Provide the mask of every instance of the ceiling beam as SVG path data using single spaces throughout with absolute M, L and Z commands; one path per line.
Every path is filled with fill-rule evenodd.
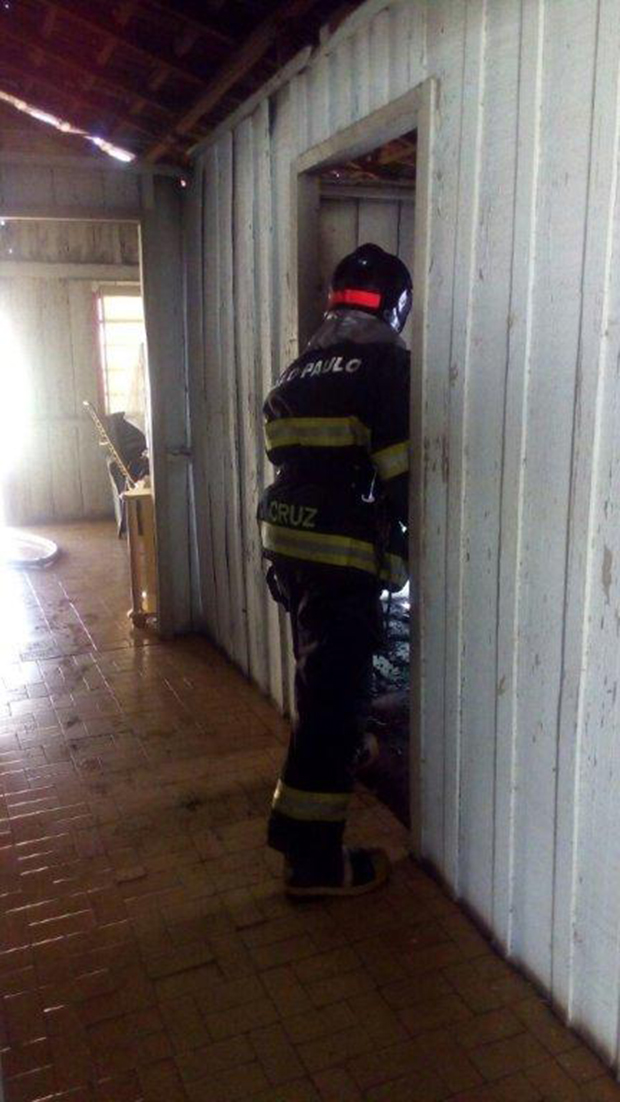
M 110 77 L 93 70 L 93 65 L 70 58 L 60 49 L 55 49 L 44 36 L 16 22 L 13 16 L 1 15 L 0 20 L 0 35 L 18 43 L 23 51 L 30 48 L 39 50 L 42 55 L 58 63 L 62 70 L 77 74 L 110 89 L 112 95 L 139 101 L 166 115 L 173 115 L 174 111 L 157 100 L 144 95 L 142 91 L 114 77 Z
M 199 87 L 205 88 L 204 78 L 190 68 L 179 63 L 173 54 L 163 53 L 143 46 L 128 34 L 115 30 L 115 26 L 86 8 L 81 13 L 65 0 L 35 0 L 49 11 L 60 14 L 78 25 L 102 35 L 114 46 L 128 50 L 140 57 L 146 62 L 175 75 Z
M 249 73 L 281 35 L 283 27 L 307 14 L 318 0 L 285 0 L 239 46 L 233 58 L 218 70 L 206 89 L 190 109 L 182 113 L 172 128 L 162 135 L 160 139 L 146 154 L 147 160 L 155 162 L 164 154 L 177 136 L 186 134 L 202 118 L 217 106 L 229 90 Z
M 70 112 L 75 109 L 93 111 L 99 116 L 104 115 L 106 119 L 106 127 L 109 131 L 122 125 L 132 129 L 148 138 L 156 138 L 156 131 L 133 117 L 126 117 L 113 110 L 107 110 L 98 98 L 85 91 L 74 91 L 63 86 L 42 75 L 40 70 L 29 69 L 3 54 L 0 44 L 0 69 L 4 72 L 11 73 L 20 80 L 28 79 L 36 86 L 40 86 L 45 92 L 58 97 L 62 101 L 66 103 Z M 33 104 L 47 110 L 47 105 Z
M 176 6 L 172 7 L 160 0 L 142 0 L 142 3 L 166 16 L 194 29 L 199 35 L 227 47 L 234 47 L 237 43 L 235 38 L 211 24 L 188 14 Z
M 59 98 L 66 105 L 60 108 L 70 122 L 76 121 L 75 112 L 84 113 L 83 118 L 78 119 L 80 127 L 91 132 L 96 132 L 112 143 L 126 147 L 128 141 L 130 150 L 141 156 L 143 147 L 149 145 L 157 136 L 157 131 L 133 116 L 103 109 L 100 101 L 87 92 L 78 93 L 57 84 L 41 74 L 39 70 L 32 70 L 27 73 L 17 62 L 3 54 L 0 45 L 0 70 L 20 80 L 29 79 L 46 92 Z M 140 150 L 132 149 L 132 139 L 127 137 L 126 131 L 134 131 L 140 138 Z M 95 124 L 92 118 L 87 113 L 91 111 L 95 113 L 95 118 L 105 115 L 105 127 L 102 134 L 100 124 Z M 48 111 L 48 104 L 35 101 L 32 105 Z M 185 158 L 185 149 L 174 149 L 180 160 Z M 191 140 L 198 141 L 202 135 L 197 130 Z M 179 139 L 181 145 L 186 147 L 192 142 Z M 19 89 L 15 94 L 22 98 L 27 98 Z
M 0 107 L 0 134 L 12 138 L 28 140 L 27 149 L 32 149 L 33 136 L 38 135 L 49 142 L 52 149 L 64 148 L 75 156 L 83 142 L 79 135 L 54 130 L 41 121 L 22 113 L 8 103 L 3 103 Z M 11 155 L 11 147 L 7 149 L 0 149 L 0 161 L 4 155 Z

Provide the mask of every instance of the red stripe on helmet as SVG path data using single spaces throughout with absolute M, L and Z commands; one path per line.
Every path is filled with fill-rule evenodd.
M 375 309 L 379 307 L 381 303 L 381 296 L 379 293 L 360 290 L 349 289 L 345 290 L 331 291 L 329 298 L 329 306 L 343 305 L 357 305 Z

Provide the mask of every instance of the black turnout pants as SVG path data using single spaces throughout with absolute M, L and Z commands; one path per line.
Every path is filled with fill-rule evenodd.
M 353 763 L 362 735 L 364 716 L 370 697 L 373 653 L 381 643 L 382 623 L 379 582 L 374 577 L 353 571 L 338 571 L 319 577 L 303 569 L 276 568 L 279 588 L 290 615 L 296 664 L 295 701 L 297 714 L 283 770 L 274 797 L 268 832 L 269 845 L 285 854 L 293 864 L 321 864 L 340 857 L 348 800 L 353 784 Z

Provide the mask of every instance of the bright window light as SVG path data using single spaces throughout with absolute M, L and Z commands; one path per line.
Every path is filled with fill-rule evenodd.
M 62 132 L 80 136 L 95 145 L 109 156 L 120 161 L 127 163 L 132 162 L 135 158 L 135 154 L 115 145 L 104 138 L 89 133 L 56 116 L 0 89 L 0 100 L 9 104 L 17 110 L 28 115 L 33 118 Z
M 5 313 L 0 314 L 0 482 L 4 479 L 23 453 L 27 437 L 30 418 L 30 391 L 27 365 L 24 354 L 10 319 Z
M 120 288 L 109 294 L 103 289 L 98 295 L 97 304 L 105 413 L 128 412 L 127 404 L 133 379 L 142 366 L 145 336 L 142 298 L 138 290 L 134 293 L 128 290 L 124 291 Z

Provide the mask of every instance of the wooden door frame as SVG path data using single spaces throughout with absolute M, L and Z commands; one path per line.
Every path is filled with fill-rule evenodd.
M 414 251 L 411 362 L 411 414 L 409 536 L 410 567 L 414 594 L 419 596 L 418 612 L 412 619 L 410 634 L 410 803 L 412 852 L 418 857 L 421 852 L 422 818 L 422 743 L 424 610 L 421 589 L 423 558 L 423 454 L 423 414 L 427 372 L 428 294 L 428 274 L 430 263 L 430 227 L 433 131 L 437 81 L 430 78 L 402 96 L 313 147 L 296 159 L 292 166 L 291 179 L 292 198 L 290 348 L 292 356 L 297 355 L 314 330 L 324 310 L 320 277 L 318 224 L 320 199 L 320 181 L 318 170 L 362 155 L 413 130 L 417 131 L 416 200 L 414 224 Z
M 151 447 L 151 476 L 154 493 L 159 603 L 158 634 L 165 638 L 191 630 L 189 516 L 187 485 L 191 458 L 186 399 L 186 384 L 182 214 L 178 180 L 189 174 L 178 169 L 137 164 L 104 166 L 88 158 L 9 154 L 0 154 L 0 165 L 14 165 L 34 170 L 38 167 L 72 167 L 85 171 L 139 175 L 139 204 L 131 207 L 87 207 L 0 201 L 0 219 L 17 220 L 128 222 L 138 227 L 140 258 L 139 270 L 145 317 L 149 401 L 147 438 Z

